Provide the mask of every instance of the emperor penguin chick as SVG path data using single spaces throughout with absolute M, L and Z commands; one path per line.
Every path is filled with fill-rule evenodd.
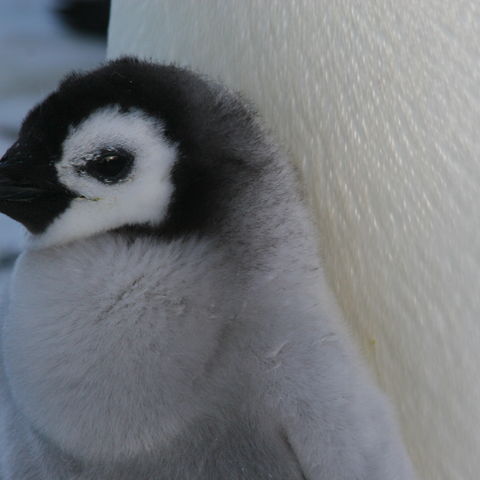
M 292 165 L 268 137 L 250 106 L 228 90 L 187 70 L 123 57 L 89 73 L 70 75 L 53 94 L 29 113 L 21 128 L 19 138 L 0 161 L 0 211 L 22 223 L 31 232 L 27 249 L 17 260 L 2 328 L 0 477 L 4 480 L 410 480 L 414 476 L 386 401 L 364 370 L 341 326 L 341 318 L 327 287 L 316 251 L 314 231 L 302 199 Z

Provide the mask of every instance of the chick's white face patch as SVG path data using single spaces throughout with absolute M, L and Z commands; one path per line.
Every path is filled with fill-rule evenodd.
M 48 228 L 44 233 L 33 239 L 33 245 L 44 246 L 63 243 L 130 224 L 159 224 L 165 216 L 173 189 L 170 178 L 170 172 L 176 157 L 176 148 L 165 139 L 162 126 L 159 121 L 154 120 L 141 111 L 137 110 L 121 112 L 118 106 L 109 106 L 96 111 L 77 126 L 72 128 L 64 142 L 61 159 L 56 165 L 59 182 L 77 195 L 70 205 Z M 95 167 L 95 162 L 112 152 L 120 152 L 129 158 L 131 163 L 125 175 L 118 181 L 103 181 L 89 173 L 88 165 Z

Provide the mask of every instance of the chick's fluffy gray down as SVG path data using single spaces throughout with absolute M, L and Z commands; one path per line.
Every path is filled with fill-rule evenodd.
M 203 480 L 412 480 L 413 474 L 388 403 L 365 371 L 341 325 L 341 317 L 326 284 L 317 253 L 314 230 L 303 202 L 294 170 L 286 157 L 276 148 L 244 101 L 221 87 L 190 72 L 172 67 L 161 67 L 175 72 L 190 127 L 188 155 L 205 147 L 220 153 L 215 161 L 204 163 L 204 175 L 221 176 L 221 196 L 212 188 L 207 220 L 196 230 L 177 233 L 174 227 L 166 231 L 128 226 L 45 246 L 34 242 L 18 259 L 10 287 L 8 302 L 3 313 L 0 471 L 2 480 Z M 124 59 L 105 66 L 125 77 L 150 66 Z M 97 75 L 90 73 L 59 88 L 73 89 Z M 171 208 L 169 218 L 191 213 Z M 160 120 L 168 131 L 170 110 Z M 176 165 L 187 160 L 179 154 Z M 220 161 L 232 164 L 227 169 Z

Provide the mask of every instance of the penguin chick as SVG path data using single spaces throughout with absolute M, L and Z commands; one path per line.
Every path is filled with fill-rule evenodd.
M 302 201 L 295 173 L 287 158 L 277 149 L 248 105 L 226 89 L 187 70 L 123 57 L 89 73 L 70 75 L 45 101 L 31 111 L 22 125 L 19 138 L 0 161 L 0 210 L 23 224 L 32 233 L 26 250 L 17 261 L 2 330 L 2 396 L 0 477 L 5 480 L 138 480 L 201 480 L 406 480 L 414 477 L 387 403 L 365 371 L 341 326 L 341 317 L 328 290 L 316 251 L 314 229 Z

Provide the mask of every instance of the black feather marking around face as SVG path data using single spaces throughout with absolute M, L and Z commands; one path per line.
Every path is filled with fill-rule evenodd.
M 237 145 L 251 143 L 253 138 L 258 135 L 253 114 L 235 97 L 222 89 L 190 71 L 172 66 L 159 65 L 132 58 L 123 58 L 108 63 L 99 69 L 83 74 L 74 73 L 67 77 L 47 99 L 32 110 L 23 123 L 18 143 L 23 161 L 33 170 L 38 171 L 42 180 L 49 181 L 59 187 L 54 166 L 62 156 L 62 144 L 70 130 L 95 111 L 107 106 L 117 105 L 121 111 L 140 110 L 147 115 L 159 120 L 165 128 L 164 133 L 168 141 L 177 146 L 178 157 L 171 174 L 174 191 L 165 221 L 155 230 L 158 234 L 172 236 L 201 232 L 218 219 L 231 191 L 231 182 L 246 175 L 255 176 L 255 168 Z M 53 208 L 45 208 L 45 214 L 32 231 L 41 232 L 68 206 L 69 201 L 62 200 Z M 238 142 L 239 135 L 245 138 Z

